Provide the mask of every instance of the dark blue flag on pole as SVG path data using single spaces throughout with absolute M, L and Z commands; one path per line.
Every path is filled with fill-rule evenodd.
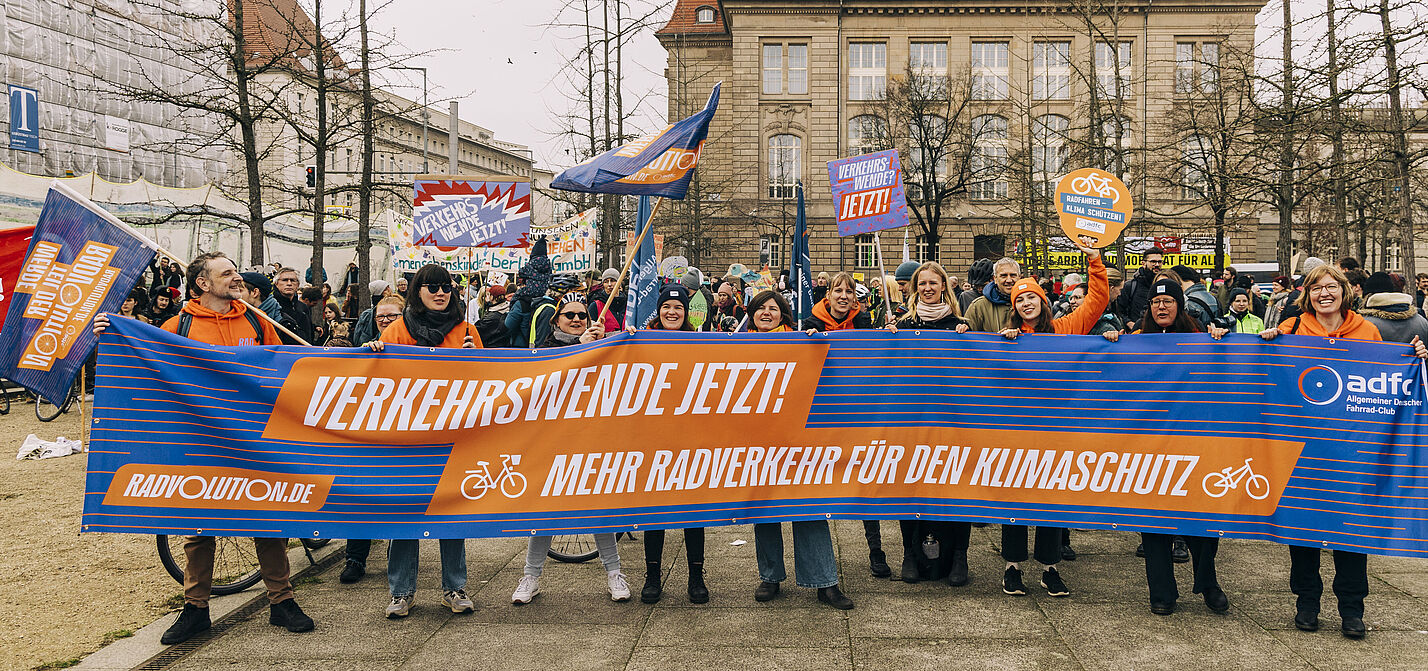
M 626 313 L 626 325 L 643 329 L 657 310 L 657 300 L 660 288 L 659 283 L 658 261 L 655 254 L 653 237 L 650 233 L 652 226 L 648 225 L 651 217 L 651 200 L 649 196 L 641 196 L 638 202 L 636 228 L 640 237 L 633 252 L 634 256 L 631 266 Z
M 57 181 L 48 193 L 11 298 L 0 337 L 0 374 L 58 404 L 63 403 L 71 384 L 97 343 L 90 326 L 95 314 L 117 311 L 155 255 L 152 244 L 131 228 Z
M 580 192 L 658 196 L 682 200 L 686 194 L 720 96 L 720 84 L 715 86 L 705 108 L 699 113 L 588 160 L 561 173 L 551 184 L 554 188 Z
M 796 186 L 796 208 L 795 229 L 792 241 L 790 279 L 794 282 L 796 303 L 793 307 L 797 315 L 796 322 L 800 323 L 809 317 L 813 306 L 811 265 L 806 217 L 804 188 L 800 181 Z

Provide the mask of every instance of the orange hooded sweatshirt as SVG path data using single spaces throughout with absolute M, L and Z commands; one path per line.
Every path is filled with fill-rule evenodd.
M 1350 309 L 1343 324 L 1332 332 L 1327 332 L 1318 320 L 1316 315 L 1311 313 L 1303 314 L 1298 317 L 1284 320 L 1277 327 L 1282 334 L 1292 334 L 1376 341 L 1382 341 L 1382 337 L 1377 327 Z M 1298 321 L 1297 331 L 1294 329 Z
M 812 309 L 812 316 L 823 323 L 826 331 L 850 330 L 855 328 L 854 321 L 861 311 L 861 304 L 854 302 L 844 320 L 840 322 L 831 315 L 829 308 L 829 300 L 825 297 L 814 305 Z
M 1069 314 L 1052 322 L 1053 331 L 1057 334 L 1087 335 L 1104 313 L 1109 301 L 1109 287 L 1107 270 L 1099 255 L 1090 260 L 1088 268 L 1090 277 L 1087 294 L 1081 306 Z M 1019 281 L 1012 293 L 1013 314 L 1017 314 L 1014 307 L 1016 299 L 1023 292 L 1030 291 L 1042 297 L 1044 310 L 1050 310 L 1051 306 L 1040 286 L 1030 279 Z M 1033 333 L 1032 327 L 1023 320 L 1020 329 L 1023 333 Z
M 190 315 L 192 320 L 187 338 L 218 346 L 248 346 L 265 344 L 272 345 L 282 344 L 272 324 L 260 317 L 261 333 L 255 333 L 252 325 L 244 313 L 251 309 L 246 303 L 236 300 L 230 302 L 231 308 L 227 313 L 218 313 L 203 306 L 196 298 L 185 303 L 180 311 L 180 316 L 172 317 L 161 326 L 164 330 L 177 334 L 182 313 Z
M 465 336 L 470 335 L 476 348 L 482 348 L 483 344 L 479 333 L 473 325 L 463 321 L 454 326 L 446 335 L 439 347 L 448 348 L 463 348 Z M 399 318 L 386 327 L 379 336 L 379 340 L 384 343 L 402 345 L 414 345 L 418 344 L 406 327 L 403 318 Z

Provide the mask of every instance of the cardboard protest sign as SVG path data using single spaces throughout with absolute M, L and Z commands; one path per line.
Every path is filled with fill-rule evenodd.
M 548 254 L 555 274 L 582 273 L 594 269 L 596 245 L 598 237 L 596 225 L 597 209 L 591 208 L 556 224 L 548 226 L 532 226 L 531 231 L 532 240 L 541 235 L 546 236 Z
M 1064 176 L 1058 183 L 1055 195 L 1055 200 L 1061 226 L 1066 235 L 1073 240 L 1094 248 L 1102 248 L 1114 242 L 1127 225 L 1133 210 L 1132 198 L 1126 186 L 1114 174 L 1094 168 L 1084 168 Z
M 897 150 L 888 150 L 879 152 L 834 160 L 827 164 L 837 220 L 839 235 L 844 237 L 905 226 L 908 222 L 905 194 Z
M 480 177 L 423 175 L 416 178 L 414 187 L 413 214 L 414 244 L 419 245 L 458 247 L 525 247 L 531 226 L 531 191 L 528 179 L 513 177 Z

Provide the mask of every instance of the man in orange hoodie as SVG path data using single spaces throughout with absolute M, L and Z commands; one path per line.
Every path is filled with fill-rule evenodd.
M 276 331 L 269 322 L 256 316 L 242 299 L 246 292 L 246 286 L 234 263 L 220 252 L 201 254 L 189 264 L 186 274 L 187 286 L 200 292 L 198 298 L 187 302 L 178 314 L 163 324 L 162 329 L 205 343 L 223 346 L 280 345 Z M 186 538 L 184 549 L 186 559 L 184 584 L 185 606 L 177 620 L 161 637 L 161 644 L 170 645 L 185 641 L 211 626 L 208 607 L 214 569 L 215 539 L 209 535 Z M 255 538 L 256 553 L 270 603 L 270 624 L 281 626 L 292 632 L 311 631 L 315 624 L 294 601 L 285 538 Z M 93 330 L 97 336 L 109 326 L 106 314 L 95 317 Z

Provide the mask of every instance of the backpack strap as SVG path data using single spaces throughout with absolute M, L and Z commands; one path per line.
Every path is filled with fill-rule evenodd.
M 244 315 L 255 332 L 255 340 L 259 346 L 265 345 L 264 331 L 258 317 L 253 313 L 254 308 L 250 307 L 244 311 Z
M 187 338 L 191 329 L 192 321 L 192 315 L 186 312 L 180 312 L 179 316 L 179 320 L 176 332 L 178 336 Z
M 1296 334 L 1299 328 L 1302 315 L 1296 315 L 1292 329 L 1290 334 Z

